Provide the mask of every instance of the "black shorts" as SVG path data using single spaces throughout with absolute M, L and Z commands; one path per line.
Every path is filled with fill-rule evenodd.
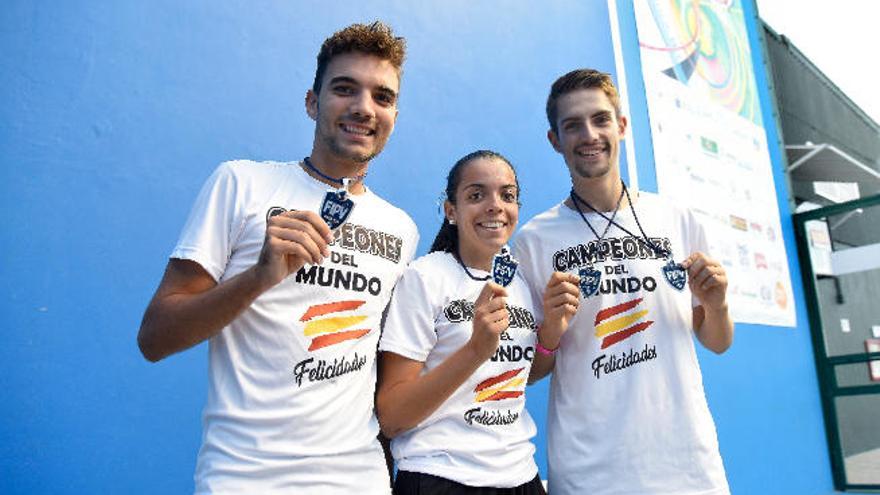
M 539 474 L 534 479 L 521 485 L 510 488 L 474 487 L 465 485 L 440 477 L 416 472 L 398 471 L 393 490 L 394 495 L 546 495 Z

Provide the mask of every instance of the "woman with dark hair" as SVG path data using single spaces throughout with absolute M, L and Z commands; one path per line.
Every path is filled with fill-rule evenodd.
M 537 430 L 525 407 L 524 391 L 533 360 L 547 360 L 553 351 L 540 346 L 541 339 L 557 342 L 580 302 L 576 275 L 557 273 L 550 279 L 542 302 L 534 302 L 524 280 L 516 273 L 505 288 L 492 280 L 492 263 L 516 229 L 519 209 L 519 187 L 513 167 L 508 160 L 496 152 L 481 150 L 462 157 L 448 173 L 444 208 L 445 218 L 429 254 L 410 263 L 394 291 L 380 341 L 380 377 L 376 404 L 382 431 L 392 439 L 392 452 L 399 468 L 394 493 L 463 493 L 544 494 L 533 457 L 535 448 L 530 440 Z

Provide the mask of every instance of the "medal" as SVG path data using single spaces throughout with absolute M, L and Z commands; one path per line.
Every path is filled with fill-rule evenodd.
M 687 282 L 687 272 L 680 263 L 676 263 L 670 258 L 666 264 L 662 268 L 663 275 L 667 282 L 674 288 L 680 291 L 683 290 Z
M 674 262 L 671 250 L 657 245 L 648 237 L 642 227 L 631 199 L 626 184 L 621 181 L 622 189 L 621 196 L 626 195 L 633 217 L 641 235 L 641 237 L 635 235 L 629 230 L 614 220 L 617 208 L 610 218 L 595 209 L 585 200 L 571 190 L 570 197 L 580 215 L 599 241 L 607 234 L 608 226 L 600 238 L 596 232 L 589 223 L 578 205 L 579 201 L 609 222 L 608 225 L 614 225 L 652 250 L 655 254 L 664 258 L 667 262 L 660 268 L 664 278 L 675 290 L 682 291 L 687 283 L 687 272 L 681 264 Z M 579 270 L 581 291 L 585 298 L 594 293 L 599 284 L 601 273 L 592 266 Z M 595 286 L 589 294 L 587 289 L 593 287 L 594 282 Z M 618 210 L 620 205 L 620 200 L 618 200 Z
M 330 189 L 326 193 L 320 207 L 320 216 L 327 224 L 331 230 L 334 230 L 343 224 L 350 215 L 354 207 L 354 202 L 349 197 L 348 188 L 349 178 L 343 178 L 343 187 L 339 189 Z
M 319 209 L 319 213 L 321 217 L 327 224 L 331 230 L 334 230 L 343 224 L 349 217 L 355 205 L 352 199 L 349 197 L 350 193 L 349 189 L 352 178 L 346 177 L 339 179 L 326 175 L 313 165 L 308 156 L 303 159 L 304 165 L 315 174 L 327 181 L 340 186 L 339 188 L 327 190 Z M 363 174 L 354 178 L 356 180 L 362 180 L 367 174 Z
M 511 283 L 515 275 L 518 266 L 518 262 L 512 255 L 508 247 L 503 245 L 500 252 L 494 256 L 492 266 L 492 277 L 494 282 L 505 287 Z
M 590 265 L 590 266 L 582 268 L 578 271 L 580 292 L 585 299 L 588 298 L 596 293 L 599 287 L 601 280 L 601 271 L 597 270 L 594 266 Z

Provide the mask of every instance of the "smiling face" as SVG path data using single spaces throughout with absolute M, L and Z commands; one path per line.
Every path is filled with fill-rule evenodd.
M 624 138 L 627 122 L 625 117 L 619 116 L 614 105 L 607 95 L 599 88 L 573 90 L 560 96 L 556 102 L 557 116 L 557 131 L 548 130 L 548 138 L 556 151 L 563 155 L 573 180 L 607 177 L 619 181 L 619 161 L 620 141 Z
M 458 235 L 458 254 L 467 265 L 488 270 L 493 256 L 508 242 L 516 227 L 519 209 L 518 200 L 519 191 L 513 169 L 504 161 L 495 157 L 477 158 L 467 163 L 462 170 L 455 196 L 455 202 L 446 201 L 444 205 L 446 216 L 457 227 Z
M 309 89 L 306 99 L 307 112 L 316 122 L 315 138 L 312 158 L 317 162 L 346 162 L 359 165 L 368 162 L 381 152 L 393 130 L 397 114 L 397 99 L 399 88 L 399 72 L 388 60 L 358 52 L 351 52 L 335 56 L 329 63 L 323 76 L 321 89 L 318 95 Z

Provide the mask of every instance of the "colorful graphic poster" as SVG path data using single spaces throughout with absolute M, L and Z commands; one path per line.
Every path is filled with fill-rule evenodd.
M 659 192 L 691 207 L 706 227 L 712 255 L 723 263 L 729 275 L 729 301 L 733 318 L 739 322 L 787 326 L 795 326 L 793 296 L 774 185 L 771 164 L 751 58 L 750 48 L 740 0 L 646 0 L 634 2 L 643 75 L 645 84 Z

